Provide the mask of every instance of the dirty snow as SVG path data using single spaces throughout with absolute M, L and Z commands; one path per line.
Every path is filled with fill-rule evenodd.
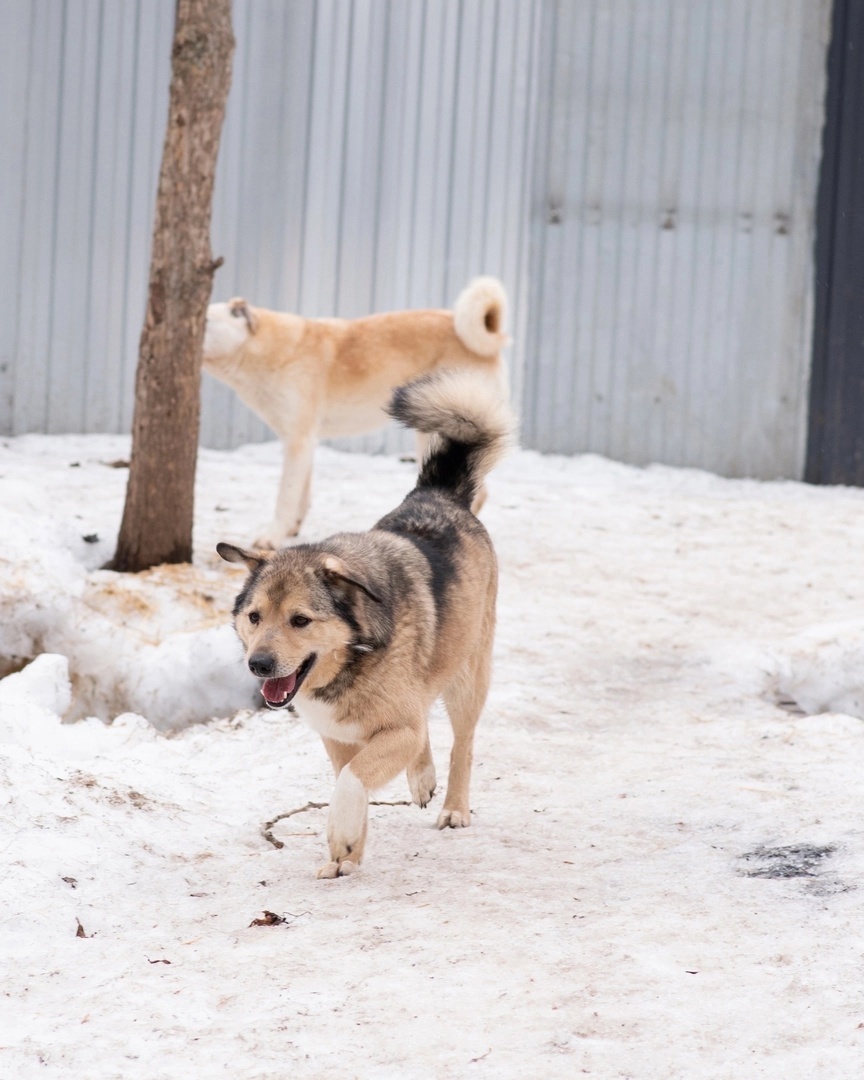
M 864 1048 L 864 944 L 860 915 L 864 846 L 860 790 L 864 743 L 864 492 L 718 479 L 695 471 L 629 468 L 594 457 L 564 459 L 519 452 L 496 472 L 484 517 L 499 550 L 502 574 L 495 682 L 478 735 L 470 830 L 436 832 L 433 807 L 374 806 L 363 873 L 333 882 L 313 878 L 325 855 L 325 810 L 307 810 L 274 824 L 279 850 L 262 835 L 263 823 L 331 793 L 329 766 L 317 738 L 290 714 L 260 712 L 227 622 L 241 574 L 212 553 L 217 539 L 247 541 L 268 514 L 280 467 L 276 444 L 201 454 L 196 515 L 196 564 L 126 578 L 98 569 L 111 556 L 125 489 L 128 442 L 119 438 L 26 436 L 0 445 L 0 666 L 0 817 L 2 958 L 0 1076 L 166 1078 L 417 1077 L 850 1078 L 859 1076 Z M 321 449 L 316 464 L 317 495 L 304 536 L 368 526 L 411 486 L 410 464 Z M 437 713 L 431 731 L 440 777 L 445 773 L 449 733 Z M 402 780 L 380 794 L 381 802 L 407 798 Z M 269 910 L 285 921 L 250 927 Z

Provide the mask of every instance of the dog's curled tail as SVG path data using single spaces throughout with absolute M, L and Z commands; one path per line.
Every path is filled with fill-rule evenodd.
M 460 294 L 453 307 L 454 330 L 467 349 L 482 356 L 495 356 L 507 345 L 509 338 L 505 331 L 507 311 L 507 295 L 502 283 L 494 277 L 485 276 L 473 279 Z
M 435 488 L 445 491 L 464 506 L 470 508 L 485 476 L 504 455 L 515 437 L 516 420 L 497 380 L 488 373 L 465 370 L 452 370 L 429 375 L 397 388 L 388 407 L 389 414 L 406 425 L 431 436 L 417 481 L 417 488 Z

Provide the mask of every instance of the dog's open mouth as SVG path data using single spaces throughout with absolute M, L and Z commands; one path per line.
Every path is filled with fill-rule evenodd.
M 303 681 L 311 669 L 316 659 L 316 654 L 312 653 L 303 662 L 296 671 L 289 675 L 281 678 L 272 678 L 264 680 L 261 687 L 262 694 L 268 707 L 272 709 L 280 709 L 288 706 L 298 691 Z

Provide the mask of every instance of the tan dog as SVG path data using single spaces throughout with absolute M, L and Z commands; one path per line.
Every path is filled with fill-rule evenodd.
M 327 829 L 330 859 L 317 876 L 334 878 L 357 870 L 365 849 L 368 796 L 406 769 L 413 802 L 427 806 L 436 784 L 426 718 L 434 699 L 443 697 L 454 732 L 447 791 L 437 827 L 464 827 L 470 824 L 469 788 L 474 732 L 489 686 L 497 587 L 497 564 L 490 537 L 470 509 L 481 481 L 505 449 L 515 424 L 505 398 L 490 380 L 470 372 L 450 372 L 424 378 L 396 391 L 390 409 L 392 416 L 433 437 L 413 492 L 367 533 L 339 534 L 317 543 L 286 548 L 274 554 L 250 552 L 221 542 L 216 550 L 227 561 L 245 563 L 251 572 L 234 606 L 235 627 L 244 646 L 248 667 L 262 681 L 262 694 L 270 708 L 285 708 L 296 698 L 298 711 L 322 736 L 337 778 Z
M 202 368 L 228 385 L 277 433 L 283 444 L 283 467 L 274 520 L 255 541 L 255 547 L 276 548 L 298 533 L 310 503 L 312 459 L 317 439 L 362 434 L 387 424 L 386 407 L 395 388 L 435 369 L 469 368 L 485 372 L 506 389 L 506 375 L 500 352 L 509 340 L 505 333 L 506 293 L 498 280 L 486 277 L 473 280 L 458 298 L 453 310 L 423 310 L 393 312 L 356 319 L 314 319 L 253 307 L 241 298 L 208 306 Z

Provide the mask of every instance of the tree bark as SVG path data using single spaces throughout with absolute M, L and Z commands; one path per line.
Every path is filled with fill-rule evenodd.
M 234 40 L 231 24 L 231 0 L 177 0 L 172 56 L 169 114 L 160 172 L 146 314 L 140 342 L 136 380 L 130 472 L 117 548 L 111 569 L 136 572 L 160 563 L 191 562 L 195 473 L 200 423 L 200 369 L 206 314 L 214 273 L 222 259 L 214 262 L 209 239 L 213 185 L 226 101 L 230 85 Z

